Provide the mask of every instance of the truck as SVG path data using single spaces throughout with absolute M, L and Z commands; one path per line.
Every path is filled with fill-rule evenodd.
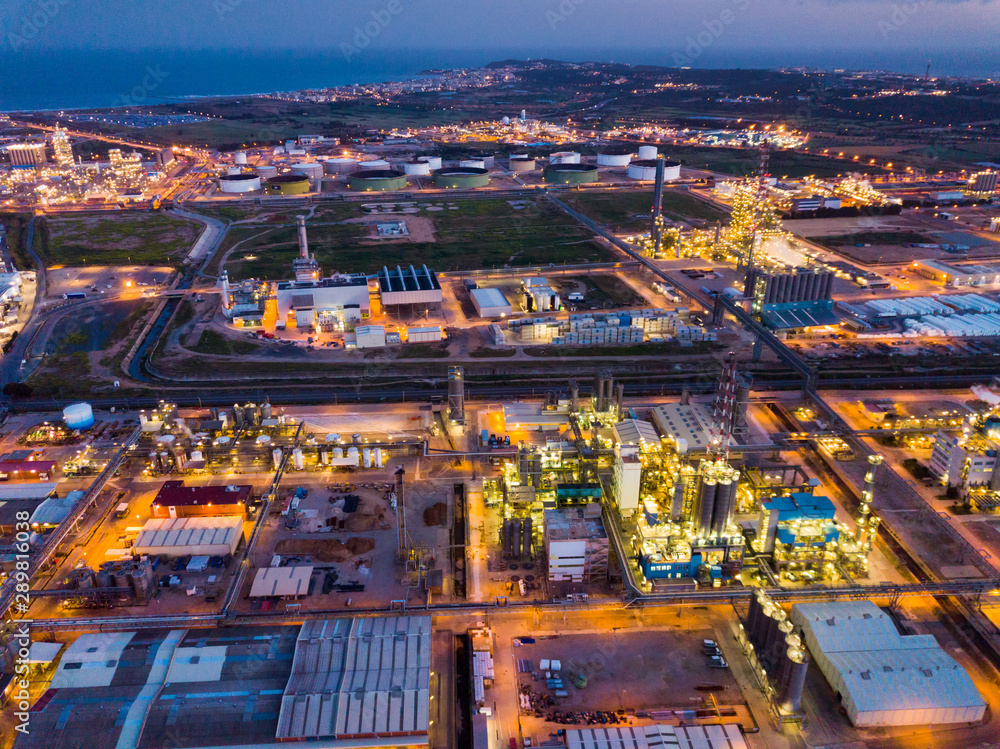
M 87 295 L 83 292 L 69 292 L 63 294 L 63 299 L 68 300 L 85 299 Z
M 115 512 L 116 518 L 120 519 L 125 518 L 128 514 L 129 510 L 129 506 L 127 502 L 122 502 L 117 505 Z

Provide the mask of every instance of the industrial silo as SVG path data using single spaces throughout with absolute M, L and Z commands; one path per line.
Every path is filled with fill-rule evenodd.
M 484 160 L 473 158 L 463 159 L 459 161 L 459 167 L 467 169 L 485 169 L 487 168 Z
M 372 467 L 372 452 L 370 447 L 364 447 L 362 451 L 362 456 L 363 464 L 364 468 L 369 469 Z
M 738 485 L 740 475 L 738 471 L 727 466 L 720 474 L 719 481 L 716 492 L 715 507 L 713 512 L 712 531 L 715 536 L 723 535 L 733 516 L 735 510 Z
M 69 405 L 63 409 L 63 419 L 68 429 L 73 430 L 83 430 L 88 429 L 94 425 L 95 421 L 92 408 L 89 403 L 81 402 Z
M 430 176 L 431 172 L 431 166 L 425 161 L 417 161 L 406 162 L 402 165 L 404 173 L 409 176 Z
M 558 161 L 550 164 L 544 169 L 544 178 L 546 182 L 558 184 L 583 184 L 596 182 L 599 177 L 598 169 L 594 165 L 577 162 Z
M 302 449 L 299 447 L 295 447 L 292 452 L 293 463 L 295 470 L 303 471 L 304 465 L 304 455 Z
M 696 532 L 701 535 L 706 535 L 711 532 L 716 498 L 717 482 L 718 481 L 715 468 L 711 464 L 705 463 L 702 470 L 701 482 L 699 488 L 698 501 L 696 514 L 697 520 Z
M 364 171 L 373 170 L 386 170 L 392 168 L 389 162 L 383 159 L 372 159 L 370 160 L 358 162 L 357 166 L 358 170 Z
M 234 153 L 233 162 L 237 165 L 247 165 L 247 156 L 246 152 L 242 151 L 238 151 Z
M 420 156 L 416 160 L 426 162 L 432 172 L 441 169 L 443 165 L 442 160 L 440 156 Z
M 324 169 L 322 164 L 318 162 L 299 162 L 291 165 L 290 169 L 292 174 L 296 174 L 308 177 L 312 179 L 322 178 Z
M 324 169 L 326 173 L 330 175 L 347 174 L 356 170 L 358 164 L 357 159 L 345 157 L 330 158 L 324 162 Z
M 550 165 L 561 164 L 581 164 L 581 156 L 579 152 L 567 151 L 561 151 L 550 154 L 549 159 Z
M 600 150 L 597 155 L 597 165 L 601 167 L 626 167 L 630 162 L 632 158 L 632 152 L 630 148 L 607 147 Z
M 272 452 L 272 459 L 275 470 L 280 465 L 282 460 L 283 454 L 281 448 L 276 447 Z
M 789 647 L 785 653 L 789 664 L 783 679 L 778 683 L 778 700 L 781 710 L 787 713 L 797 713 L 801 711 L 801 699 L 808 670 L 809 656 L 804 646 L 800 643 L 798 647 Z
M 277 167 L 269 165 L 255 167 L 255 173 L 263 180 L 267 180 L 277 176 L 278 172 Z
M 536 168 L 536 160 L 528 157 L 520 158 L 516 158 L 512 157 L 508 162 L 508 168 L 511 173 L 524 173 L 534 171 Z
M 532 518 L 528 516 L 523 519 L 522 526 L 521 549 L 521 555 L 525 557 L 530 557 L 532 550 Z
M 639 146 L 638 153 L 638 159 L 655 161 L 658 154 L 658 150 L 656 146 L 647 145 Z
M 374 464 L 376 468 L 380 468 L 384 467 L 384 458 L 382 448 L 376 447 L 373 452 L 373 456 Z

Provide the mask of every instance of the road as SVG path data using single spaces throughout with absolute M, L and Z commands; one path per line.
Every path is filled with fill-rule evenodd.
M 20 364 L 46 316 L 41 313 L 41 303 L 45 296 L 46 290 L 46 272 L 43 264 L 33 247 L 35 220 L 33 216 L 28 225 L 28 231 L 26 243 L 26 249 L 36 268 L 36 289 L 30 318 L 24 326 L 9 352 L 0 359 L 0 382 L 5 384 L 19 381 L 21 377 Z

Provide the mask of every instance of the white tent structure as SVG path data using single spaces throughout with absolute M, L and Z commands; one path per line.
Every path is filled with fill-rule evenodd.
M 901 635 L 889 615 L 868 600 L 798 604 L 792 607 L 791 621 L 803 630 L 806 645 L 832 688 L 838 693 L 852 723 L 856 726 L 896 726 L 977 722 L 984 716 L 986 704 L 965 669 L 943 650 L 932 635 Z

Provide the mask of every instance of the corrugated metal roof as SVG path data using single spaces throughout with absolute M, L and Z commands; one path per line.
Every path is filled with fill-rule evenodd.
M 151 519 L 145 523 L 133 546 L 146 548 L 178 546 L 217 545 L 230 545 L 236 534 L 242 534 L 242 519 L 237 516 L 222 516 L 218 517 L 197 517 L 174 519 Z
M 53 482 L 48 483 L 20 483 L 14 484 L 0 483 L 0 501 L 12 500 L 44 499 L 56 490 L 58 484 Z
M 310 566 L 297 566 L 293 567 L 271 568 L 258 569 L 249 596 L 254 597 L 278 597 L 305 595 L 308 591 L 310 579 L 314 568 Z
M 430 617 L 404 617 L 395 618 L 341 619 L 308 622 L 303 625 L 297 641 L 292 673 L 286 688 L 279 717 L 277 738 L 335 737 L 345 738 L 374 733 L 398 732 L 417 736 L 426 735 L 429 725 Z

